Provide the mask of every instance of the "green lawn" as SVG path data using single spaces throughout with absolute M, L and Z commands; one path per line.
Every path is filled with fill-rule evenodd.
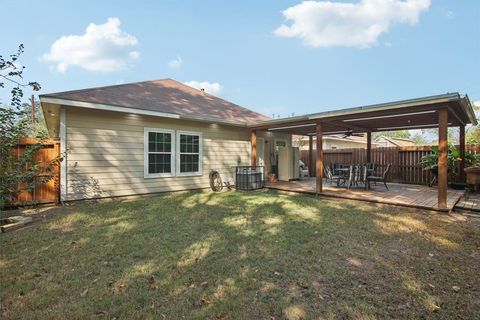
M 131 200 L 117 200 L 105 202 L 78 202 L 63 208 L 48 208 L 31 213 L 37 222 L 26 228 L 1 235 L 0 284 L 1 309 L 0 317 L 4 319 L 66 318 L 71 319 L 151 319 L 223 319 L 400 318 L 472 318 L 480 316 L 480 219 L 457 214 L 448 215 L 341 200 L 333 200 L 304 195 L 288 195 L 272 192 L 228 192 L 217 194 L 206 192 L 174 193 Z

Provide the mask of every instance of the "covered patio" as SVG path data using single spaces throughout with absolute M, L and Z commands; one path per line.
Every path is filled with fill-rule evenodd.
M 465 125 L 477 123 L 468 95 L 463 97 L 456 93 L 450 93 L 441 95 L 374 105 L 317 113 L 301 116 L 263 121 L 251 125 L 251 161 L 254 166 L 257 162 L 257 149 L 256 136 L 259 131 L 287 133 L 309 137 L 309 157 L 308 165 L 310 170 L 315 167 L 316 176 L 314 180 L 302 181 L 278 182 L 268 187 L 285 190 L 311 193 L 390 204 L 397 204 L 446 211 L 451 210 L 464 191 L 448 190 L 447 164 L 448 142 L 448 127 L 459 127 L 460 163 L 460 179 L 464 182 L 465 134 Z M 403 185 L 398 184 L 390 191 L 384 191 L 379 188 L 370 190 L 348 190 L 334 186 L 325 185 L 323 174 L 323 148 L 322 144 L 323 136 L 337 134 L 351 134 L 364 133 L 367 137 L 366 160 L 371 163 L 372 133 L 375 132 L 437 128 L 439 152 L 438 165 L 438 182 L 437 187 L 431 188 L 425 186 Z M 313 137 L 316 137 L 316 149 L 313 148 Z

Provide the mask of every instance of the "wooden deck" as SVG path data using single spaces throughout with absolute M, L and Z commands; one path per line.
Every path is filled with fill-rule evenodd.
M 455 207 L 455 210 L 460 210 L 474 212 L 480 213 L 480 194 L 476 193 L 471 193 L 461 198 Z
M 440 211 L 451 211 L 464 194 L 464 190 L 458 190 L 448 189 L 447 194 L 447 209 L 439 209 L 437 203 L 438 199 L 437 188 L 420 185 L 389 183 L 388 184 L 390 190 L 388 192 L 382 184 L 378 184 L 376 187 L 372 185 L 372 190 L 366 190 L 362 187 L 347 189 L 344 187 L 338 187 L 334 184 L 329 184 L 324 180 L 322 196 L 326 196 L 365 201 L 384 204 L 401 206 Z M 272 183 L 267 183 L 267 188 L 295 192 L 315 194 L 315 178 L 285 182 L 280 181 Z

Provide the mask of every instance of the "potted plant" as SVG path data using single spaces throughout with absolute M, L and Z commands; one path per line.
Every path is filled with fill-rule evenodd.
M 466 174 L 466 178 L 467 184 L 472 185 L 474 185 L 474 190 L 477 192 L 480 184 L 480 167 L 478 163 L 473 166 L 464 169 L 464 170 Z
M 453 145 L 449 145 L 448 149 L 447 162 L 447 171 L 448 181 L 450 181 L 450 187 L 457 189 L 465 189 L 465 183 L 459 183 L 455 182 L 455 178 L 458 174 L 460 157 L 460 151 Z M 432 146 L 432 153 L 421 158 L 418 164 L 421 167 L 425 170 L 429 170 L 435 178 L 434 179 L 438 176 L 438 160 L 439 150 L 438 146 Z M 478 161 L 478 156 L 470 153 L 465 153 L 465 167 L 467 167 L 476 164 Z M 429 185 L 431 186 L 435 180 L 431 180 L 433 181 Z

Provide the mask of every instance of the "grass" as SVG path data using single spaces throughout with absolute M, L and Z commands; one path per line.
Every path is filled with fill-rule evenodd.
M 1 319 L 41 319 L 46 318 L 151 319 L 231 319 L 392 318 L 473 318 L 479 315 L 480 219 L 461 215 L 449 215 L 342 200 L 327 200 L 306 195 L 288 195 L 271 191 L 250 193 L 232 192 L 216 194 L 204 192 L 174 193 L 132 200 L 123 199 L 106 202 L 78 202 L 63 208 L 48 208 L 31 212 L 37 222 L 26 228 L 1 235 L 0 283 Z

